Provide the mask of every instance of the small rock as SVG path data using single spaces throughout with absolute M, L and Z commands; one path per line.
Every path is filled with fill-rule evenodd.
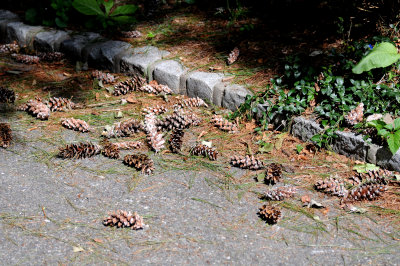
M 366 118 L 366 122 L 370 122 L 375 120 L 379 120 L 383 118 L 383 115 L 381 114 L 372 114 L 374 115 L 370 115 Z

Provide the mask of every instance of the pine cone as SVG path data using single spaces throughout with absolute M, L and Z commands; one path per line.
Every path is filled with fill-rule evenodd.
M 264 195 L 263 198 L 267 200 L 277 201 L 281 201 L 287 198 L 289 198 L 293 196 L 297 191 L 298 190 L 294 187 L 288 186 L 283 186 L 276 189 L 267 191 Z
M 234 61 L 235 63 L 238 57 L 240 52 L 238 48 L 236 46 L 231 52 L 228 57 L 227 60 L 227 64 L 230 65 L 234 63 Z
M 145 121 L 144 126 L 147 137 L 147 140 L 151 148 L 156 152 L 158 152 L 166 146 L 164 146 L 165 140 L 163 139 L 163 135 L 158 133 L 157 130 L 156 121 L 156 117 L 154 113 L 150 113 L 145 116 Z
M 154 170 L 154 164 L 153 160 L 146 155 L 144 154 L 135 154 L 131 155 L 126 155 L 124 158 L 124 164 L 128 165 L 142 171 L 142 173 L 149 174 L 151 174 Z
M 362 121 L 364 117 L 363 110 L 364 112 L 364 104 L 362 103 L 360 103 L 355 109 L 351 110 L 348 114 L 344 116 L 345 120 L 348 125 L 353 126 L 357 124 L 358 123 L 362 122 Z
M 26 111 L 37 118 L 41 120 L 46 120 L 48 119 L 50 115 L 50 111 L 49 107 L 45 104 L 44 104 L 40 98 L 36 98 L 35 100 L 29 100 L 26 104 L 19 107 L 19 110 L 24 110 Z
M 133 118 L 128 120 L 114 124 L 112 127 L 106 126 L 103 132 L 102 131 L 102 136 L 104 136 L 108 138 L 119 137 L 127 137 L 139 131 L 142 127 L 140 123 L 140 122 Z
M 348 190 L 346 189 L 343 181 L 335 178 L 331 178 L 323 180 L 318 180 L 314 186 L 315 186 L 316 190 L 322 191 L 322 192 L 333 195 L 333 196 L 344 197 L 348 194 Z
M 388 183 L 387 182 L 386 178 L 390 178 L 394 174 L 392 172 L 385 169 L 380 169 L 378 170 L 371 170 L 365 173 L 359 173 L 355 172 L 353 176 L 348 179 L 348 183 L 349 183 L 354 186 L 360 185 L 360 184 L 369 182 L 373 182 L 377 184 L 385 185 Z
M 25 55 L 13 54 L 12 53 L 12 57 L 18 62 L 26 64 L 35 64 L 39 63 L 39 59 L 40 60 L 38 56 Z
M 121 95 L 125 95 L 136 90 L 140 90 L 138 89 L 141 88 L 146 81 L 145 79 L 139 76 L 135 76 L 125 81 L 119 83 L 114 86 L 115 90 L 114 89 L 113 95 L 117 96 Z
M 103 148 L 102 153 L 105 156 L 112 159 L 118 159 L 120 156 L 120 152 L 117 146 L 112 143 L 108 141 L 106 141 L 106 143 Z
M 345 200 L 366 200 L 364 199 L 370 200 L 374 200 L 381 196 L 387 189 L 385 185 L 378 184 L 374 182 L 369 182 L 352 189 L 348 194 L 348 195 Z
M 265 182 L 268 184 L 276 184 L 281 179 L 282 175 L 282 165 L 280 164 L 272 163 L 268 166 L 265 177 Z
M 5 123 L 0 123 L 0 147 L 6 148 L 10 146 L 12 139 L 12 131 L 9 124 Z
M 178 153 L 181 149 L 183 141 L 184 133 L 185 132 L 181 129 L 174 129 L 172 132 L 170 142 L 170 148 L 173 153 Z
M 39 53 L 38 56 L 41 61 L 49 62 L 60 61 L 64 59 L 65 57 L 65 55 L 63 53 L 59 52 L 42 52 L 44 53 Z
M 61 97 L 52 97 L 47 101 L 46 105 L 47 104 L 52 112 L 61 111 L 65 111 L 77 108 L 79 106 L 73 102 L 69 99 Z
M 103 82 L 105 84 L 109 84 L 115 82 L 116 78 L 111 74 L 109 73 L 105 73 L 101 71 L 97 70 L 94 70 L 91 75 L 92 77 L 93 78 Z
M 69 158 L 73 158 L 77 159 L 86 158 L 92 157 L 100 153 L 101 149 L 102 148 L 98 145 L 90 143 L 83 143 L 82 141 L 82 143 L 66 145 L 65 147 L 59 148 L 60 152 L 58 156 L 64 159 Z
M 12 90 L 4 87 L 0 87 L 0 103 L 14 103 L 15 101 L 15 92 Z
M 134 230 L 143 229 L 144 225 L 143 218 L 140 216 L 135 212 L 133 213 L 120 210 L 117 210 L 116 214 L 115 212 L 111 214 L 103 220 L 103 224 L 106 226 L 112 226 L 110 227 L 116 226 L 117 228 L 121 228 L 130 227 Z
M 19 45 L 15 43 L 11 43 L 7 44 L 4 44 L 0 45 L 0 53 L 18 53 L 20 49 Z
M 181 100 L 177 103 L 177 106 L 180 107 L 184 108 L 185 107 L 202 107 L 200 106 L 208 107 L 208 106 L 205 102 L 205 101 L 198 97 L 194 98 L 189 98 Z
M 277 207 L 267 205 L 263 205 L 259 210 L 258 215 L 269 224 L 276 224 L 280 218 L 281 216 L 281 212 L 279 208 Z
M 159 85 L 153 86 L 153 87 L 156 92 L 156 94 L 161 94 L 161 93 L 169 95 L 173 93 L 171 89 L 166 85 L 161 84 L 157 84 Z
M 230 133 L 236 133 L 239 131 L 237 125 L 225 119 L 220 115 L 214 115 L 212 118 L 211 122 L 218 128 L 224 131 L 228 131 Z
M 120 150 L 124 150 L 137 149 L 141 147 L 142 147 L 143 144 L 139 141 L 125 141 L 127 142 L 122 142 L 112 143 L 113 146 Z
M 159 115 L 167 112 L 169 110 L 164 106 L 160 106 L 158 105 L 154 107 L 144 108 L 143 111 L 145 113 L 154 113 L 155 115 Z
M 142 36 L 141 32 L 137 30 L 132 30 L 134 31 L 127 31 L 121 32 L 123 36 L 123 37 L 128 38 L 138 38 Z
M 193 125 L 198 125 L 200 122 L 200 120 L 195 114 L 187 115 L 180 109 L 175 109 L 173 114 L 165 117 L 164 120 L 157 120 L 156 123 L 158 130 L 163 130 L 163 129 L 167 130 L 178 129 L 184 129 L 188 128 Z
M 68 119 L 63 119 L 62 121 L 62 125 L 67 128 L 70 129 L 77 131 L 84 132 L 82 133 L 90 131 L 90 128 L 88 124 L 84 121 L 79 119 L 70 118 Z
M 190 149 L 190 153 L 193 155 L 207 157 L 211 160 L 217 160 L 218 153 L 219 152 L 214 149 L 216 148 L 211 148 L 205 145 L 199 144 L 197 144 Z
M 230 160 L 230 164 L 236 167 L 242 168 L 243 169 L 258 170 L 264 168 L 264 166 L 263 162 L 257 159 L 253 156 L 245 155 L 247 156 L 232 156 Z

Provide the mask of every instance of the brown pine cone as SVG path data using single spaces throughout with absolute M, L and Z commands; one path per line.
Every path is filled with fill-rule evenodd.
M 139 141 L 128 141 L 124 142 L 119 142 L 113 143 L 111 144 L 117 148 L 117 149 L 122 150 L 139 149 L 143 144 Z
M 141 32 L 137 30 L 132 30 L 134 31 L 125 31 L 121 32 L 123 36 L 123 37 L 128 38 L 138 38 L 142 36 Z
M 51 97 L 46 103 L 52 112 L 59 111 L 66 111 L 77 108 L 79 106 L 73 102 L 69 99 L 61 97 Z
M 181 129 L 174 129 L 172 132 L 170 142 L 170 148 L 173 153 L 178 153 L 181 149 L 183 141 L 184 134 L 185 132 Z
M 0 103 L 14 103 L 15 101 L 16 95 L 15 97 L 15 92 L 12 90 L 4 87 L 0 87 Z
M 159 115 L 167 112 L 169 110 L 164 106 L 156 105 L 158 106 L 145 108 L 144 107 L 143 112 L 147 114 L 150 113 L 154 113 L 155 115 Z
M 103 224 L 106 226 L 112 226 L 110 227 L 116 226 L 117 228 L 121 228 L 130 227 L 134 230 L 143 229 L 144 225 L 143 218 L 140 216 L 135 212 L 133 213 L 120 210 L 117 210 L 116 214 L 115 212 L 111 214 L 103 220 Z
M 40 60 L 38 56 L 24 55 L 16 54 L 12 54 L 12 57 L 18 62 L 26 64 L 35 64 L 39 63 L 39 59 Z
M 162 149 L 166 147 L 164 145 L 165 141 L 163 138 L 163 135 L 158 133 L 157 131 L 156 122 L 156 117 L 154 113 L 150 113 L 145 116 L 144 128 L 147 136 L 147 140 L 149 144 L 149 145 L 156 153 L 160 151 Z
M 44 104 L 40 98 L 36 98 L 35 100 L 29 100 L 25 105 L 21 106 L 20 106 L 19 110 L 24 110 L 35 117 L 41 120 L 46 120 L 48 119 L 50 115 L 50 111 L 49 107 L 45 104 Z
M 100 145 L 93 144 L 89 142 L 85 143 L 81 142 L 83 143 L 73 144 L 67 145 L 64 147 L 59 148 L 60 152 L 58 156 L 64 159 L 69 158 L 73 158 L 77 159 L 86 158 L 92 157 L 100 153 L 101 149 Z
M 106 142 L 106 145 L 104 145 L 102 152 L 103 155 L 109 158 L 114 159 L 118 159 L 120 156 L 120 152 L 117 146 L 110 142 Z
M 231 52 L 228 57 L 227 60 L 227 64 L 230 65 L 237 61 L 237 59 L 239 55 L 240 52 L 238 48 L 236 46 Z
M 354 175 L 347 180 L 347 182 L 354 186 L 360 185 L 360 184 L 368 182 L 373 182 L 377 184 L 380 184 L 385 185 L 389 182 L 387 182 L 387 178 L 389 179 L 393 176 L 392 172 L 385 169 L 379 169 L 377 170 L 371 170 L 365 173 L 362 173 L 354 172 Z
M 348 191 L 345 186 L 343 181 L 331 177 L 331 178 L 323 180 L 318 180 L 315 184 L 315 189 L 328 194 L 339 197 L 345 197 L 348 193 Z
M 288 186 L 283 186 L 276 189 L 267 191 L 264 195 L 263 198 L 267 200 L 277 201 L 281 201 L 285 199 L 293 197 L 293 196 L 297 191 L 298 190 L 294 187 Z
M 197 144 L 190 149 L 190 153 L 193 155 L 206 157 L 210 159 L 211 160 L 217 160 L 218 153 L 219 152 L 214 149 L 216 148 L 211 148 L 205 145 L 199 144 Z
M 83 132 L 83 133 L 91 131 L 90 130 L 90 128 L 88 124 L 84 121 L 79 119 L 70 118 L 68 119 L 62 119 L 62 125 L 67 128 L 70 129 L 77 131 Z
M 281 212 L 279 208 L 277 207 L 272 206 L 268 205 L 263 205 L 259 210 L 258 215 L 269 224 L 276 224 L 281 217 Z
M 154 163 L 152 159 L 148 156 L 144 154 L 134 154 L 132 155 L 126 155 L 124 158 L 123 162 L 127 165 L 135 168 L 142 171 L 142 173 L 149 174 L 151 174 L 154 170 Z
M 344 117 L 345 120 L 348 125 L 353 126 L 361 122 L 363 122 L 362 121 L 364 117 L 363 110 L 364 112 L 364 104 L 362 103 L 360 103 L 356 108 L 352 110 L 346 115 Z
M 143 78 L 137 75 L 125 81 L 123 81 L 119 83 L 114 86 L 115 89 L 114 90 L 113 95 L 117 96 L 121 95 L 125 95 L 136 90 L 138 90 L 145 84 L 146 80 Z
M 92 77 L 93 78 L 103 82 L 105 84 L 109 84 L 115 82 L 116 79 L 115 76 L 109 73 L 105 73 L 101 71 L 97 70 L 94 70 L 91 75 Z
M 163 120 L 157 120 L 156 123 L 158 130 L 164 130 L 181 129 L 185 129 L 199 124 L 200 123 L 200 119 L 194 114 L 186 115 L 186 114 L 183 110 L 179 109 L 175 109 L 173 114 L 165 117 Z
M 50 62 L 60 61 L 64 59 L 65 57 L 65 55 L 63 53 L 59 52 L 42 52 L 44 53 L 39 53 L 38 56 L 41 61 Z
M 355 201 L 364 200 L 374 200 L 381 196 L 387 189 L 385 185 L 378 184 L 373 182 L 368 182 L 352 189 L 348 194 L 348 195 L 345 200 L 357 200 Z
M 220 115 L 214 115 L 211 121 L 214 125 L 215 126 L 223 131 L 227 131 L 230 133 L 236 133 L 239 131 L 237 125 L 225 119 Z
M 0 53 L 18 53 L 20 49 L 19 45 L 15 43 L 11 43 L 7 44 L 4 44 L 0 45 Z
M 112 127 L 108 126 L 107 125 L 102 133 L 102 136 L 104 136 L 108 138 L 119 137 L 127 137 L 139 131 L 142 127 L 141 123 L 135 119 L 132 118 L 125 121 L 116 123 Z
M 247 156 L 232 156 L 230 159 L 230 164 L 236 167 L 238 167 L 244 169 L 257 170 L 265 168 L 263 162 L 253 156 L 245 155 Z
M 12 139 L 12 131 L 9 124 L 5 123 L 0 123 L 0 147 L 5 148 L 9 147 L 11 143 Z
M 205 102 L 205 101 L 198 97 L 194 98 L 189 98 L 181 100 L 175 105 L 178 107 L 183 107 L 181 108 L 188 107 L 202 107 L 200 106 L 208 107 L 208 106 Z
M 265 178 L 265 182 L 268 184 L 276 184 L 282 177 L 282 166 L 281 164 L 271 163 L 267 168 Z

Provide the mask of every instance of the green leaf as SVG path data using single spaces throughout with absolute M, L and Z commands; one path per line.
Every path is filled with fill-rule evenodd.
M 397 53 L 397 48 L 392 44 L 388 42 L 382 42 L 384 43 L 377 44 L 368 55 L 363 58 L 352 70 L 354 74 L 360 74 L 366 71 L 368 71 L 374 68 L 381 68 L 386 67 L 396 62 L 400 59 L 400 54 Z
M 297 152 L 299 155 L 304 148 L 301 144 L 297 144 L 296 147 Z
M 137 6 L 133 5 L 122 5 L 124 6 L 119 6 L 109 15 L 111 16 L 126 15 L 135 13 L 136 9 L 137 11 Z
M 261 153 L 268 153 L 272 151 L 274 147 L 274 144 L 272 143 L 265 143 L 261 146 L 263 147 L 260 147 L 258 151 Z
M 57 26 L 61 28 L 65 28 L 67 26 L 66 22 L 57 17 L 56 19 L 55 17 L 55 22 Z
M 113 20 L 121 24 L 126 24 L 135 22 L 135 18 L 130 16 L 119 16 L 117 17 L 111 17 L 112 19 Z
M 110 1 L 103 1 L 104 9 L 105 7 L 106 15 L 108 16 L 112 7 L 114 6 L 114 1 L 112 0 L 108 0 Z
M 365 173 L 369 171 L 378 170 L 379 170 L 379 167 L 373 164 L 372 164 L 366 163 L 368 164 L 363 164 L 355 165 L 353 168 L 353 170 L 357 171 L 359 173 Z
M 400 132 L 397 132 L 393 134 L 389 134 L 387 138 L 387 141 L 389 148 L 393 155 L 399 150 L 400 146 Z
M 85 15 L 92 15 L 105 16 L 104 12 L 101 10 L 96 0 L 74 0 L 73 4 L 72 2 L 73 7 L 81 13 Z
M 27 22 L 34 24 L 36 23 L 38 15 L 37 10 L 35 8 L 32 8 L 28 9 L 25 13 L 25 18 Z
M 400 130 L 400 118 L 398 118 L 394 120 L 394 130 L 396 131 Z

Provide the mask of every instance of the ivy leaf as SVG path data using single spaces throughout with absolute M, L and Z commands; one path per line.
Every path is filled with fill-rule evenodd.
M 122 5 L 124 6 L 119 6 L 109 15 L 111 16 L 126 15 L 135 13 L 136 9 L 137 11 L 137 6 L 133 5 Z
M 105 16 L 104 12 L 101 10 L 96 0 L 74 0 L 74 2 L 72 4 L 73 7 L 81 13 L 85 15 L 92 15 Z
M 386 67 L 396 62 L 400 59 L 400 54 L 397 53 L 397 48 L 392 44 L 388 42 L 382 42 L 384 43 L 377 44 L 368 55 L 363 58 L 352 70 L 354 74 L 360 74 L 366 71 L 376 68 L 381 68 Z
M 387 138 L 387 141 L 389 148 L 393 155 L 399 150 L 400 146 L 400 131 L 398 131 L 392 134 L 389 134 Z
M 398 118 L 394 120 L 394 130 L 396 131 L 400 130 L 400 118 Z

